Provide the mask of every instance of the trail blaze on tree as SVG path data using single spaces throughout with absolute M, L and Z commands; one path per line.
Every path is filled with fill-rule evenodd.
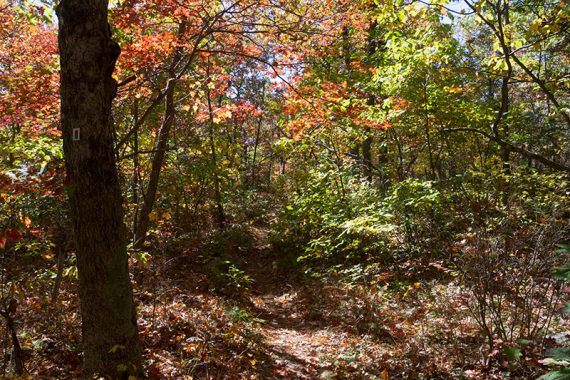
M 127 231 L 123 221 L 122 197 L 116 167 L 113 142 L 114 127 L 111 116 L 111 105 L 117 90 L 117 82 L 111 77 L 121 48 L 111 39 L 110 28 L 107 19 L 107 1 L 101 0 L 82 1 L 62 0 L 57 7 L 59 22 L 59 42 L 61 61 L 61 118 L 71 218 L 75 240 L 79 278 L 79 295 L 81 307 L 84 360 L 84 372 L 88 375 L 96 374 L 117 377 L 125 373 L 142 374 L 142 363 L 135 309 L 128 269 L 126 246 Z

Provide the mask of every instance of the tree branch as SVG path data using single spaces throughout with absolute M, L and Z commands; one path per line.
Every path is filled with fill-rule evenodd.
M 476 133 L 482 135 L 492 141 L 503 147 L 507 147 L 512 151 L 518 153 L 523 156 L 530 159 L 537 161 L 550 168 L 559 171 L 570 173 L 570 166 L 565 165 L 555 161 L 549 159 L 537 153 L 529 151 L 523 148 L 514 145 L 500 138 L 488 133 L 478 129 L 474 128 L 466 128 L 451 128 L 442 130 L 442 132 L 469 132 Z

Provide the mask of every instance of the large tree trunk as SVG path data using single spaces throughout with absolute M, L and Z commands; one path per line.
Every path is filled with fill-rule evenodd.
M 97 374 L 114 378 L 124 377 L 128 374 L 141 375 L 143 371 L 141 353 L 137 329 L 136 314 L 128 268 L 126 245 L 127 231 L 123 221 L 122 199 L 115 160 L 113 144 L 113 126 L 111 116 L 111 105 L 118 85 L 111 75 L 120 52 L 119 46 L 112 41 L 107 16 L 108 0 L 62 0 L 57 8 L 59 23 L 59 42 L 61 69 L 61 115 L 64 153 L 66 165 L 71 215 L 76 245 L 84 356 L 84 371 L 86 376 Z

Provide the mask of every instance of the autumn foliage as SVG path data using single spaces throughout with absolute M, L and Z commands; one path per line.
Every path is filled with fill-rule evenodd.
M 564 277 L 570 233 L 569 182 L 570 164 L 569 17 L 565 1 L 459 1 L 240 0 L 215 2 L 200 0 L 126 0 L 109 5 L 112 37 L 122 49 L 113 76 L 119 85 L 113 104 L 113 141 L 128 230 L 130 269 L 147 374 L 150 378 L 359 379 L 527 379 L 567 374 L 568 325 L 568 287 Z M 0 334 L 0 377 L 76 378 L 82 374 L 81 333 L 74 234 L 67 203 L 70 187 L 66 179 L 59 118 L 59 55 L 52 3 L 0 0 L 0 317 L 4 334 Z

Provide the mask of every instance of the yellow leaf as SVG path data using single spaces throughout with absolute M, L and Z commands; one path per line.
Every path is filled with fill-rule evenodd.
M 125 349 L 125 346 L 123 345 L 117 345 L 119 344 L 115 345 L 109 350 L 109 353 L 114 353 L 118 351 L 120 349 Z
M 453 94 L 457 94 L 463 92 L 463 89 L 461 87 L 455 86 L 451 86 L 450 88 L 449 86 L 448 92 Z
M 44 259 L 49 260 L 53 259 L 56 256 L 51 252 L 47 252 L 42 255 L 42 256 Z

